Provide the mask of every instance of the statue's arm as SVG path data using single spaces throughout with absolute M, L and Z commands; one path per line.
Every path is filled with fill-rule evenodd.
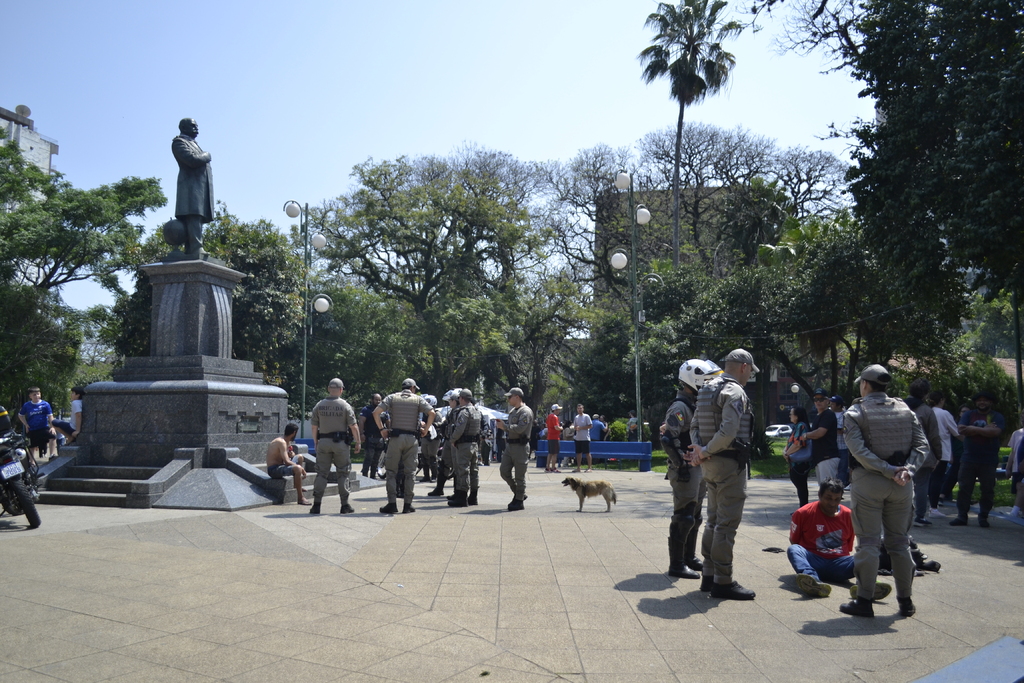
M 210 153 L 202 151 L 197 145 L 188 143 L 187 141 L 180 138 L 175 138 L 172 143 L 172 153 L 179 164 L 192 168 L 197 168 L 210 163 L 211 157 Z

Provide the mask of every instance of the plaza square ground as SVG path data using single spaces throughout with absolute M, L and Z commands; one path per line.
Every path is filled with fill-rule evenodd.
M 736 546 L 735 578 L 758 593 L 755 602 L 721 602 L 699 592 L 697 581 L 667 578 L 667 535 L 672 496 L 662 474 L 599 470 L 588 476 L 613 481 L 619 502 L 606 514 L 603 500 L 589 500 L 580 514 L 575 495 L 561 486 L 562 476 L 529 470 L 526 511 L 508 513 L 509 491 L 495 467 L 481 468 L 480 506 L 455 510 L 424 494 L 432 485 L 418 484 L 415 515 L 380 515 L 384 489 L 363 490 L 351 498 L 357 514 L 339 516 L 337 498 L 325 498 L 321 517 L 295 505 L 266 507 L 237 513 L 42 506 L 43 528 L 27 532 L 23 518 L 0 518 L 0 615 L 0 683 L 19 681 L 317 681 L 648 681 L 781 682 L 912 681 L 954 662 L 1003 636 L 1024 637 L 1024 526 L 994 515 L 991 529 L 951 528 L 943 521 L 913 532 L 922 548 L 943 570 L 914 580 L 915 618 L 899 618 L 894 596 L 877 605 L 875 619 L 849 618 L 838 611 L 848 592 L 839 586 L 828 599 L 810 599 L 797 591 L 786 557 L 762 549 L 785 546 L 796 495 L 789 481 L 753 480 Z

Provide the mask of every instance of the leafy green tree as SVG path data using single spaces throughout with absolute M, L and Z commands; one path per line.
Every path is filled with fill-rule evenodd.
M 1024 205 L 1024 7 L 1020 0 L 889 0 L 867 4 L 859 27 L 864 36 L 862 49 L 853 61 L 856 76 L 867 84 L 863 93 L 876 99 L 878 118 L 855 129 L 858 144 L 852 189 L 866 236 L 895 269 L 903 286 L 924 285 L 937 273 L 977 272 L 974 286 L 986 285 L 991 289 L 1021 289 L 1024 280 L 1024 216 L 1019 208 Z
M 657 31 L 652 44 L 640 52 L 639 58 L 643 66 L 643 79 L 648 84 L 661 77 L 669 77 L 671 96 L 680 105 L 676 128 L 675 160 L 672 185 L 673 197 L 673 265 L 678 268 L 680 249 L 679 226 L 679 168 L 681 161 L 680 152 L 685 109 L 718 92 L 727 82 L 732 68 L 735 64 L 735 57 L 723 48 L 722 43 L 742 30 L 742 25 L 734 21 L 724 21 L 723 12 L 728 3 L 723 0 L 684 0 L 677 6 L 659 2 L 658 11 L 649 15 L 644 25 Z
M 371 161 L 355 166 L 356 189 L 327 204 L 324 226 L 330 245 L 325 251 L 330 270 L 363 285 L 372 293 L 399 301 L 412 321 L 408 329 L 424 351 L 408 359 L 407 371 L 426 386 L 471 386 L 485 373 L 485 365 L 508 351 L 506 303 L 516 297 L 528 274 L 540 263 L 541 232 L 533 226 L 526 202 L 531 195 L 529 172 L 506 156 L 472 148 L 448 158 L 401 159 L 377 163 Z
M 76 189 L 59 174 L 48 175 L 24 159 L 17 144 L 11 141 L 0 144 L 0 297 L 4 302 L 0 317 L 0 395 L 13 406 L 29 385 L 38 385 L 59 404 L 75 375 L 88 316 L 65 306 L 59 295 L 62 286 L 92 278 L 109 289 L 118 290 L 117 275 L 139 243 L 142 227 L 133 222 L 166 202 L 157 179 L 129 178 L 91 190 Z

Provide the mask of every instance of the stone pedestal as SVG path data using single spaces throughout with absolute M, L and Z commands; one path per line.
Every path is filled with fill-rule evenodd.
M 239 457 L 251 463 L 263 462 L 268 442 L 282 433 L 287 420 L 287 394 L 283 389 L 265 384 L 250 362 L 231 359 L 231 291 L 245 274 L 206 261 L 195 260 L 143 266 L 153 285 L 151 356 L 126 359 L 124 367 L 113 373 L 113 381 L 89 384 L 83 404 L 83 429 L 79 439 L 81 458 L 87 464 L 162 467 L 173 461 L 175 449 L 188 448 L 238 448 Z

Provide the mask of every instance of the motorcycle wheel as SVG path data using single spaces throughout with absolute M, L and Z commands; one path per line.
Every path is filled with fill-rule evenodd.
M 30 529 L 38 528 L 41 524 L 41 519 L 31 494 L 20 479 L 14 479 L 7 482 L 13 490 L 18 504 L 28 520 Z

